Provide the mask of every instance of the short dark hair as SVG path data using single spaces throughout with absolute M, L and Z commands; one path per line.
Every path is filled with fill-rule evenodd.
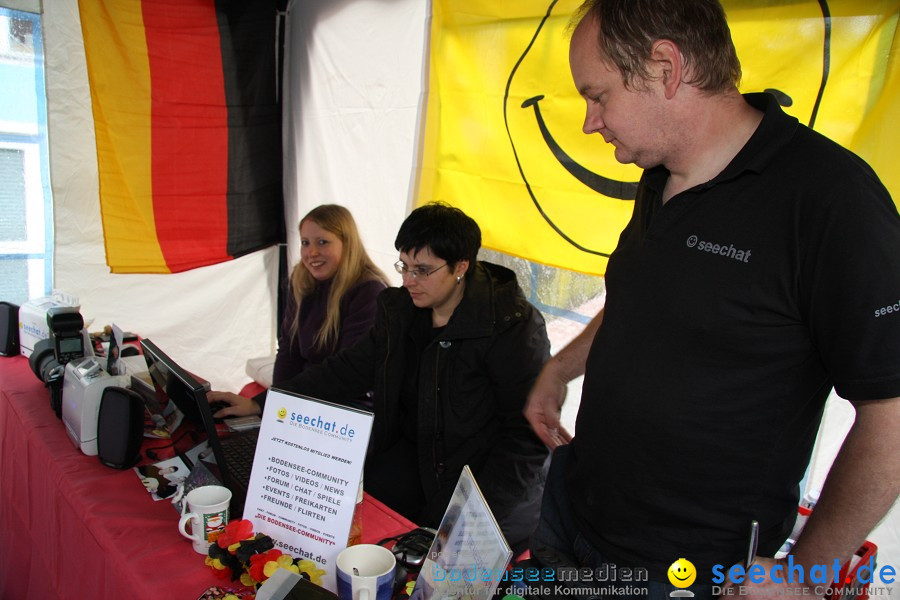
M 481 232 L 477 223 L 460 209 L 441 202 L 433 202 L 414 209 L 401 225 L 395 240 L 395 249 L 401 252 L 417 253 L 427 246 L 433 254 L 442 259 L 452 268 L 461 260 L 468 260 L 470 267 L 467 272 L 467 276 L 472 273 L 481 243 Z
M 689 76 L 686 82 L 704 91 L 714 93 L 738 86 L 741 78 L 741 68 L 724 11 L 719 0 L 586 0 L 574 15 L 577 23 L 588 17 L 596 19 L 599 27 L 598 44 L 603 56 L 619 69 L 626 87 L 636 88 L 651 77 L 647 65 L 653 43 L 661 39 L 667 39 L 677 44 L 684 58 L 684 64 Z

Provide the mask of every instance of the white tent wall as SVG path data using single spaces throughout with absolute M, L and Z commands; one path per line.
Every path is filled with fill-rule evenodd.
M 79 297 L 84 320 L 92 320 L 91 331 L 112 323 L 153 340 L 185 368 L 209 380 L 215 389 L 236 391 L 249 380 L 244 371 L 247 358 L 272 354 L 275 348 L 274 329 L 277 276 L 277 250 L 272 248 L 214 266 L 168 275 L 112 275 L 106 263 L 99 202 L 97 160 L 90 96 L 77 0 L 57 0 L 45 3 L 43 16 L 48 106 L 48 130 L 55 229 L 54 288 Z
M 289 265 L 299 260 L 298 220 L 313 207 L 327 202 L 347 206 L 355 217 L 365 244 L 374 261 L 399 285 L 399 279 L 391 265 L 398 259 L 393 244 L 397 229 L 413 204 L 412 190 L 414 183 L 420 112 L 425 91 L 425 64 L 429 3 L 418 0 L 303 0 L 289 4 L 286 39 L 285 82 L 285 187 L 288 233 Z

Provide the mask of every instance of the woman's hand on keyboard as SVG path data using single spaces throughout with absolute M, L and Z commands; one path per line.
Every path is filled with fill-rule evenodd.
M 216 418 L 236 417 L 240 416 L 261 415 L 262 413 L 260 406 L 253 400 L 233 393 L 216 391 L 207 392 L 207 401 L 212 405 L 218 405 L 219 410 L 215 411 L 213 415 Z

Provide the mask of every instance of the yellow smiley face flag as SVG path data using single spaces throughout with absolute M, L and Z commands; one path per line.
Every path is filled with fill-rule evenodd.
M 437 199 L 459 207 L 477 220 L 483 231 L 484 246 L 545 264 L 601 276 L 632 211 L 634 192 L 642 170 L 616 162 L 612 149 L 600 136 L 582 133 L 585 104 L 574 88 L 568 66 L 570 21 L 581 0 L 521 0 L 501 3 L 490 0 L 433 0 L 428 98 L 417 201 L 421 204 Z M 776 3 L 760 0 L 724 0 L 724 5 L 743 70 L 742 92 L 772 91 L 787 112 L 863 157 L 872 165 L 896 200 L 900 197 L 900 174 L 892 167 L 900 158 L 900 141 L 892 126 L 900 122 L 900 42 L 897 28 L 900 0 L 797 1 Z

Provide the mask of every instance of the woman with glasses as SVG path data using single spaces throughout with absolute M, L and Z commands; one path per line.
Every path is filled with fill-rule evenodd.
M 469 465 L 509 544 L 522 548 L 537 523 L 547 449 L 533 433 L 522 413 L 527 393 L 550 352 L 543 317 L 525 298 L 512 270 L 476 260 L 482 237 L 478 224 L 459 209 L 435 202 L 414 210 L 402 224 L 395 241 L 400 260 L 394 265 L 403 278 L 403 287 L 387 289 L 379 295 L 375 327 L 354 346 L 282 385 L 284 389 L 347 404 L 367 390 L 373 390 L 374 426 L 364 474 L 365 488 L 370 494 L 418 524 L 437 528 L 464 466 Z
M 291 292 L 288 298 L 273 371 L 273 385 L 277 386 L 302 372 L 307 366 L 317 364 L 338 351 L 353 345 L 374 324 L 377 295 L 387 287 L 388 279 L 365 252 L 353 215 L 343 206 L 327 204 L 314 208 L 301 219 L 299 226 L 301 250 L 301 259 L 290 275 Z M 259 410 L 255 401 L 232 393 L 213 391 L 208 394 L 209 402 L 225 402 L 234 406 L 234 411 L 251 413 Z

